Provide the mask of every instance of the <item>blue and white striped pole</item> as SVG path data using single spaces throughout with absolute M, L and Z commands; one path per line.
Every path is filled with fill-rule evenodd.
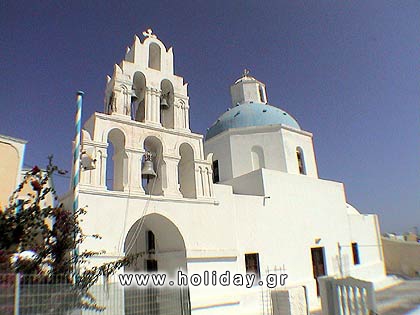
M 84 92 L 78 90 L 77 95 L 77 110 L 75 118 L 75 126 L 76 132 L 74 141 L 73 160 L 73 177 L 72 181 L 73 195 L 73 214 L 78 210 L 79 204 L 79 193 L 80 171 L 80 154 L 81 132 L 81 121 L 82 107 L 82 103 Z M 75 265 L 75 280 L 78 281 L 78 246 L 74 249 Z M 74 235 L 75 239 L 78 235 Z
M 79 91 L 77 93 L 77 110 L 75 118 L 75 126 L 76 132 L 74 141 L 73 160 L 74 165 L 73 166 L 73 181 L 72 185 L 73 191 L 73 214 L 78 210 L 79 194 L 80 170 L 80 153 L 81 131 L 81 123 L 82 105 L 82 101 L 84 93 L 85 92 Z

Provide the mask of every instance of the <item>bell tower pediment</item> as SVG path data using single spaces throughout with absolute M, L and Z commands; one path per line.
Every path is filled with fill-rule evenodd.
M 147 124 L 165 128 L 189 131 L 189 113 L 187 85 L 182 78 L 174 74 L 173 57 L 172 47 L 168 49 L 152 30 L 143 31 L 144 40 L 142 42 L 136 34 L 132 47 L 127 47 L 125 57 L 119 65 L 115 65 L 113 74 L 107 80 L 104 111 L 108 114 L 120 116 Z

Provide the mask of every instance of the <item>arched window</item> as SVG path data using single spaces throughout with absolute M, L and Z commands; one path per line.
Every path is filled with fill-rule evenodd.
M 262 103 L 266 103 L 267 99 L 266 101 L 266 95 L 265 95 L 263 86 L 259 85 L 258 84 L 259 92 L 260 100 Z
M 299 173 L 300 174 L 306 175 L 306 168 L 304 158 L 304 154 L 302 148 L 298 147 L 296 149 L 296 153 L 298 165 Z
M 259 146 L 253 146 L 251 150 L 252 168 L 254 170 L 260 169 L 265 167 L 265 163 L 263 149 Z
M 158 44 L 154 43 L 151 43 L 149 46 L 149 58 L 148 67 L 157 70 L 161 71 L 161 50 Z

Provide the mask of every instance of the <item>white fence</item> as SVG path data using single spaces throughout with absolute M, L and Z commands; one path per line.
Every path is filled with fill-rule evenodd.
M 97 308 L 90 308 L 81 299 L 80 294 L 68 278 L 63 276 L 55 276 L 51 279 L 34 275 L 6 274 L 0 274 L 0 315 L 45 315 L 49 314 L 60 315 L 91 315 L 95 314 L 112 315 L 140 315 L 144 314 L 151 315 L 191 315 L 188 287 L 160 288 L 151 287 L 141 288 L 125 288 L 120 285 L 116 276 L 101 280 L 100 283 L 94 285 L 88 292 L 95 298 Z
M 377 314 L 375 293 L 373 283 L 349 277 L 341 279 L 336 279 L 332 277 L 322 277 L 317 280 L 319 280 L 323 315 L 373 315 Z

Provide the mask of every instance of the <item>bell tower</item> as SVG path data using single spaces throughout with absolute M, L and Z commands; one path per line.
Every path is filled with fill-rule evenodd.
M 104 103 L 104 110 L 107 114 L 123 116 L 128 119 L 132 119 L 149 125 L 160 126 L 169 129 L 189 130 L 188 104 L 187 85 L 182 78 L 174 75 L 173 56 L 172 48 L 167 48 L 149 28 L 144 34 L 145 39 L 142 43 L 136 35 L 133 45 L 127 48 L 124 60 L 118 65 L 114 65 L 114 71 L 112 77 L 108 75 Z
M 82 144 L 85 151 L 90 152 L 97 161 L 96 169 L 85 171 L 82 176 L 81 183 L 90 189 L 128 192 L 132 194 L 165 196 L 173 198 L 213 198 L 213 188 L 211 162 L 204 158 L 202 135 L 191 133 L 189 123 L 189 99 L 186 84 L 182 78 L 174 74 L 174 61 L 172 48 L 167 49 L 152 31 L 149 29 L 143 33 L 144 38 L 143 43 L 136 35 L 132 47 L 127 47 L 125 57 L 120 64 L 115 64 L 112 76 L 107 76 L 104 103 L 104 113 L 95 113 L 84 125 Z

